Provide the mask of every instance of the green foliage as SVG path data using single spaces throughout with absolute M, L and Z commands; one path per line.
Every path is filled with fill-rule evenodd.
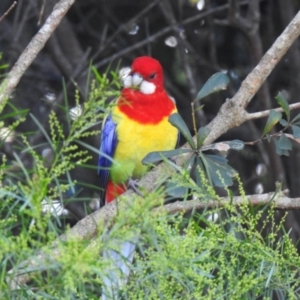
M 295 267 L 300 263 L 298 254 L 288 235 L 282 231 L 282 223 L 275 224 L 273 202 L 264 207 L 252 207 L 248 202 L 238 178 L 222 156 L 203 154 L 203 143 L 209 132 L 205 129 L 198 130 L 198 139 L 192 150 L 171 152 L 171 156 L 189 152 L 191 155 L 184 168 L 177 168 L 178 172 L 172 175 L 172 183 L 166 189 L 183 189 L 185 196 L 200 199 L 205 203 L 214 200 L 220 201 L 211 183 L 219 184 L 226 187 L 234 177 L 239 185 L 239 190 L 244 200 L 238 209 L 231 200 L 223 207 L 207 208 L 192 212 L 189 217 L 180 213 L 168 215 L 163 205 L 166 191 L 161 187 L 142 198 L 138 196 L 129 199 L 123 198 L 118 204 L 118 213 L 110 230 L 99 224 L 97 235 L 90 241 L 79 241 L 76 237 L 56 240 L 62 231 L 60 220 L 42 210 L 42 201 L 60 199 L 63 192 L 74 187 L 72 180 L 62 183 L 59 178 L 78 165 L 89 163 L 90 155 L 88 151 L 98 151 L 81 140 L 99 133 L 94 127 L 103 117 L 107 109 L 105 99 L 109 96 L 118 95 L 113 91 L 118 84 L 116 74 L 111 80 L 93 70 L 96 80 L 92 82 L 91 94 L 81 107 L 82 114 L 78 113 L 81 101 L 79 93 L 75 94 L 76 108 L 74 115 L 69 117 L 70 110 L 67 100 L 63 108 L 66 113 L 69 130 L 65 130 L 56 113 L 51 112 L 49 119 L 49 134 L 32 115 L 31 117 L 44 135 L 53 152 L 53 158 L 49 160 L 43 158 L 36 148 L 31 147 L 26 136 L 19 137 L 24 146 L 23 151 L 31 156 L 34 163 L 30 170 L 16 154 L 14 162 L 8 162 L 4 155 L 0 167 L 0 215 L 0 299 L 100 299 L 103 274 L 111 263 L 100 255 L 103 250 L 113 248 L 125 241 L 136 240 L 137 250 L 129 281 L 122 291 L 123 299 L 256 299 L 261 296 L 266 299 L 276 294 L 289 299 L 297 299 L 299 282 Z M 205 148 L 221 151 L 243 148 L 243 143 L 238 140 L 210 145 Z M 32 279 L 25 284 L 16 284 L 17 275 L 28 275 Z M 161 159 L 166 153 L 158 153 L 148 157 L 151 163 Z M 179 117 L 174 116 L 174 125 L 186 130 Z M 161 174 L 163 183 L 169 175 L 167 168 L 165 174 Z M 197 180 L 191 178 L 191 167 L 196 163 L 193 174 Z M 269 231 L 265 239 L 262 230 Z M 79 150 L 79 146 L 86 146 L 84 150 Z M 233 193 L 227 188 L 229 196 Z
M 291 141 L 295 141 L 295 142 L 299 143 L 300 135 L 300 124 L 299 120 L 300 118 L 300 114 L 298 114 L 290 121 L 290 108 L 288 103 L 283 94 L 280 91 L 275 98 L 277 102 L 280 106 L 284 112 L 286 119 L 283 118 L 281 113 L 275 110 L 271 110 L 266 123 L 261 139 L 266 138 L 269 142 L 272 140 L 274 141 L 276 148 L 276 154 L 281 155 L 289 156 L 289 151 L 292 150 L 292 145 Z M 278 123 L 284 128 L 277 132 L 270 135 L 269 133 L 274 127 Z M 286 132 L 290 127 L 292 131 L 292 135 Z
M 70 178 L 67 183 L 60 180 L 64 176 L 77 166 L 88 164 L 91 157 L 87 149 L 79 148 L 80 140 L 92 136 L 99 135 L 99 130 L 95 130 L 95 126 L 103 119 L 107 109 L 105 102 L 108 97 L 119 95 L 115 91 L 119 86 L 118 77 L 113 73 L 110 80 L 106 75 L 99 75 L 91 83 L 91 93 L 82 105 L 78 90 L 75 95 L 76 107 L 82 107 L 72 115 L 66 98 L 64 109 L 66 117 L 66 124 L 60 121 L 56 112 L 52 111 L 49 116 L 49 132 L 47 132 L 36 118 L 30 114 L 26 116 L 27 111 L 19 111 L 12 106 L 14 112 L 0 117 L 4 120 L 9 117 L 22 116 L 22 118 L 12 124 L 9 128 L 14 129 L 27 117 L 31 117 L 43 134 L 52 152 L 52 157 L 50 161 L 41 156 L 40 145 L 33 148 L 29 143 L 26 135 L 18 134 L 18 144 L 22 144 L 22 154 L 27 153 L 33 163 L 31 169 L 24 165 L 21 157 L 15 154 L 15 161 L 7 161 L 6 157 L 2 155 L 2 164 L 0 168 L 0 192 L 1 196 L 0 209 L 1 220 L 0 225 L 0 299 L 34 299 L 46 299 L 69 299 L 70 290 L 76 291 L 76 286 L 72 285 L 71 277 L 76 276 L 83 283 L 87 282 L 81 277 L 90 273 L 93 268 L 90 261 L 97 267 L 95 250 L 84 250 L 85 245 L 72 240 L 58 246 L 68 250 L 60 258 L 61 262 L 50 259 L 50 250 L 48 259 L 32 269 L 26 269 L 26 272 L 38 271 L 33 278 L 34 284 L 40 287 L 37 293 L 33 293 L 31 286 L 25 286 L 18 290 L 11 290 L 11 281 L 21 262 L 36 256 L 37 252 L 57 238 L 62 231 L 61 222 L 57 216 L 53 216 L 43 210 L 42 202 L 46 200 L 50 208 L 52 200 L 62 201 L 63 193 L 73 188 L 76 183 Z M 54 275 L 61 270 L 62 274 L 59 279 Z M 54 288 L 56 284 L 61 284 L 61 291 Z M 0 136 L 5 144 L 5 137 Z M 78 264 L 73 260 L 78 258 Z M 12 268 L 12 274 L 7 273 Z M 5 126 L 3 121 L 0 126 Z M 4 109 L 4 103 L 0 109 Z M 85 262 L 88 257 L 89 261 Z
M 171 151 L 149 153 L 142 161 L 146 164 L 155 163 L 163 159 L 186 153 L 190 153 L 190 158 L 184 167 L 185 170 L 190 170 L 190 176 L 196 178 L 196 182 L 198 186 L 202 186 L 203 182 L 199 176 L 193 174 L 195 169 L 193 166 L 196 162 L 196 167 L 201 169 L 208 179 L 211 184 L 221 187 L 228 186 L 233 184 L 232 178 L 237 172 L 227 164 L 227 159 L 219 155 L 211 155 L 203 153 L 204 151 L 211 150 L 216 150 L 221 152 L 226 152 L 230 149 L 238 150 L 242 150 L 245 144 L 241 141 L 237 140 L 212 144 L 211 145 L 203 146 L 205 140 L 210 133 L 210 129 L 205 127 L 198 130 L 196 130 L 194 104 L 192 102 L 192 116 L 194 125 L 194 129 L 196 137 L 194 140 L 187 125 L 178 113 L 174 113 L 169 117 L 169 121 L 173 126 L 177 128 L 182 135 L 187 141 L 191 149 L 179 149 Z M 199 92 L 194 102 L 201 99 L 213 93 L 226 89 L 229 82 L 229 78 L 226 74 L 219 72 L 210 77 Z M 168 194 L 173 197 L 184 197 L 187 193 L 187 189 L 177 185 L 177 187 L 172 181 L 168 183 L 167 188 Z
M 222 72 L 218 72 L 211 76 L 203 86 L 197 95 L 196 100 L 200 100 L 209 95 L 213 93 L 215 93 L 221 90 L 227 89 L 226 88 L 230 81 L 229 77 L 224 73 Z
M 249 204 L 246 198 L 238 210 L 233 203 L 229 203 L 222 209 L 205 210 L 197 212 L 188 221 L 181 213 L 169 217 L 162 212 L 153 216 L 143 213 L 143 222 L 138 225 L 141 230 L 141 238 L 139 246 L 140 252 L 135 261 L 129 283 L 124 292 L 124 299 L 255 299 L 261 296 L 268 298 L 274 294 L 282 295 L 284 299 L 297 299 L 298 295 L 295 291 L 299 284 L 294 266 L 299 264 L 299 257 L 288 235 L 284 234 L 279 234 L 282 224 L 274 225 L 274 210 L 271 203 L 266 214 L 262 208 L 254 209 Z M 202 189 L 195 185 L 191 192 L 193 196 L 208 200 L 217 198 L 206 181 L 206 188 Z M 177 175 L 180 185 L 193 186 L 188 177 Z M 262 238 L 261 232 L 266 226 L 271 224 L 267 239 Z M 218 214 L 219 222 L 208 221 L 212 214 Z
M 279 121 L 281 119 L 282 115 L 281 113 L 274 110 L 271 110 L 269 116 L 267 120 L 267 122 L 263 131 L 263 135 L 267 134 Z
M 187 126 L 184 121 L 178 113 L 170 115 L 169 119 L 170 123 L 177 128 L 186 139 L 191 148 L 192 149 L 177 149 L 172 151 L 156 152 L 149 153 L 143 160 L 143 163 L 148 164 L 155 163 L 163 159 L 170 158 L 174 156 L 189 153 L 190 158 L 185 165 L 182 172 L 189 170 L 188 175 L 196 178 L 196 182 L 198 186 L 202 186 L 203 182 L 200 177 L 194 174 L 194 164 L 201 169 L 211 184 L 221 187 L 233 185 L 232 178 L 236 175 L 236 171 L 232 167 L 228 165 L 228 161 L 225 157 L 218 155 L 205 154 L 204 151 L 211 150 L 215 150 L 226 153 L 229 149 L 238 150 L 242 150 L 244 146 L 243 141 L 236 140 L 211 144 L 212 145 L 202 146 L 209 133 L 209 129 L 205 128 L 201 128 L 198 130 L 195 142 Z M 168 194 L 173 197 L 184 197 L 187 193 L 187 189 L 174 184 L 172 179 L 168 185 Z M 168 163 L 177 169 L 179 168 L 170 162 Z

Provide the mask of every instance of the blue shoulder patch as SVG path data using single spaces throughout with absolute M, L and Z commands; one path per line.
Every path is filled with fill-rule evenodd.
M 100 153 L 98 163 L 98 174 L 100 178 L 100 187 L 105 191 L 109 177 L 110 168 L 112 163 L 113 158 L 118 141 L 117 136 L 116 129 L 116 125 L 112 119 L 110 114 L 106 119 L 102 129 L 101 136 Z

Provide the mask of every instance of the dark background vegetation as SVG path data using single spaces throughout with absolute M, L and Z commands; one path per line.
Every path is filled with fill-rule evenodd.
M 253 1 L 206 0 L 203 10 L 197 9 L 197 1 L 179 0 L 142 1 L 128 0 L 88 0 L 76 2 L 50 39 L 46 46 L 23 77 L 11 98 L 11 103 L 18 108 L 29 109 L 47 130 L 47 117 L 51 109 L 58 110 L 63 101 L 62 77 L 65 81 L 69 97 L 69 105 L 74 107 L 74 81 L 80 90 L 83 99 L 88 95 L 87 72 L 90 61 L 102 73 L 109 69 L 114 70 L 118 67 L 129 66 L 134 58 L 141 55 L 150 55 L 156 58 L 162 63 L 165 73 L 165 82 L 167 90 L 176 100 L 179 111 L 192 130 L 191 103 L 200 88 L 213 73 L 224 69 L 230 77 L 231 83 L 229 89 L 204 101 L 203 111 L 197 112 L 197 121 L 199 126 L 203 126 L 213 119 L 225 99 L 233 96 L 243 80 L 283 30 L 300 8 L 300 1 L 272 0 Z M 248 146 L 240 153 L 234 152 L 229 155 L 230 164 L 237 169 L 242 179 L 247 194 L 253 194 L 274 191 L 276 181 L 283 182 L 283 188 L 289 188 L 291 197 L 300 197 L 300 147 L 295 143 L 290 157 L 278 157 L 273 143 L 263 142 L 252 146 Z M 19 0 L 17 5 L 0 24 L 0 50 L 3 54 L 3 61 L 12 66 L 52 9 L 56 1 Z M 274 96 L 281 90 L 290 103 L 299 102 L 300 88 L 300 48 L 299 39 L 272 73 L 267 82 L 261 89 L 248 109 L 252 112 L 270 109 L 277 106 Z M 222 140 L 239 139 L 247 142 L 260 139 L 266 119 L 249 122 L 228 132 Z M 34 146 L 43 143 L 43 136 L 32 119 L 28 118 L 16 129 L 22 132 L 31 132 L 30 141 Z M 293 228 L 291 235 L 295 242 L 300 238 L 299 212 L 290 212 L 286 220 L 286 228 Z M 17 138 L 13 143 L 5 143 L 0 150 L 13 160 L 13 151 L 21 153 Z M 0 2 L 0 15 L 8 9 L 12 2 L 5 0 Z M 98 178 L 93 170 L 85 177 L 96 184 Z M 99 137 L 89 142 L 98 148 Z M 28 158 L 23 154 L 24 164 Z M 13 122 L 13 117 L 6 122 Z

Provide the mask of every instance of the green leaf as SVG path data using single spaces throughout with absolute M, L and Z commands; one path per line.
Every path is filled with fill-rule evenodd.
M 232 177 L 234 177 L 237 173 L 237 171 L 232 168 L 232 167 L 227 164 L 228 160 L 225 158 L 221 156 L 217 155 L 203 155 L 202 153 L 201 158 L 202 160 L 206 160 L 204 164 L 209 177 L 211 178 L 214 185 L 220 187 L 229 186 L 233 184 Z
M 97 81 L 100 82 L 102 81 L 102 79 L 97 69 L 93 66 L 91 68 L 95 77 L 96 77 Z
M 182 118 L 178 113 L 173 113 L 169 118 L 169 122 L 180 131 L 183 136 L 184 136 L 191 147 L 192 149 L 196 149 L 192 136 L 186 124 Z
M 281 92 L 279 92 L 277 96 L 274 98 L 276 99 L 278 104 L 281 106 L 285 113 L 287 117 L 288 121 L 289 121 L 290 117 L 290 109 L 287 101 Z
M 289 123 L 284 119 L 280 119 L 279 123 L 284 127 L 286 127 Z
M 282 133 L 278 141 L 278 145 L 281 149 L 286 150 L 292 150 L 292 144 L 290 140 L 289 140 L 284 133 Z
M 0 65 L 0 70 L 5 69 L 9 67 L 9 64 L 4 64 Z
M 166 191 L 169 196 L 177 198 L 183 198 L 188 192 L 188 187 L 183 187 L 176 184 L 171 181 L 168 181 L 166 188 Z M 196 155 L 191 155 L 191 156 L 185 163 L 183 168 L 189 172 L 191 171 L 189 170 L 193 170 L 194 164 L 196 157 Z
M 195 160 L 195 159 L 199 156 L 194 154 L 184 163 L 184 167 L 182 168 L 186 169 L 189 173 L 191 169 L 192 170 L 194 166 Z
M 294 138 L 300 139 L 300 127 L 295 125 L 291 125 L 293 133 Z
M 295 122 L 299 121 L 300 117 L 300 113 L 298 114 L 292 119 L 291 123 L 297 123 Z
M 280 156 L 289 156 L 289 152 L 290 151 L 281 149 L 278 147 L 276 147 L 276 153 Z M 276 142 L 275 143 L 276 145 Z
M 164 158 L 168 158 L 185 153 L 192 152 L 193 152 L 192 150 L 188 149 L 174 149 L 176 150 L 164 151 L 157 151 L 151 152 L 148 154 L 146 156 L 142 161 L 143 164 L 151 164 L 156 163 L 164 159 Z
M 206 146 L 201 149 L 202 151 L 213 150 L 217 150 L 222 152 L 226 151 L 225 152 L 231 149 L 236 150 L 238 151 L 243 150 L 244 146 L 245 145 L 243 141 L 239 140 L 234 140 L 230 141 L 227 141 L 216 143 L 209 145 Z
M 210 132 L 210 129 L 205 127 L 200 127 L 197 134 L 197 148 L 199 149 L 202 145 L 204 141 Z
M 168 182 L 166 187 L 166 191 L 169 196 L 177 198 L 183 198 L 188 192 L 188 188 L 179 186 L 176 184 L 172 182 Z
M 271 110 L 269 116 L 267 120 L 267 122 L 263 131 L 263 135 L 267 134 L 278 122 L 282 117 L 282 115 L 281 113 L 274 110 Z
M 213 93 L 217 92 L 221 90 L 225 90 L 230 81 L 229 77 L 224 73 L 222 72 L 218 72 L 210 77 L 201 89 L 197 95 L 196 100 L 200 100 L 209 95 Z
M 284 133 L 283 132 L 278 140 L 275 140 L 276 149 L 276 153 L 279 155 L 282 155 L 289 156 L 289 150 L 292 150 L 292 144 L 290 140 L 288 139 Z

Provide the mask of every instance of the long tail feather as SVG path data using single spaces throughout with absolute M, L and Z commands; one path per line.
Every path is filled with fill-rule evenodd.
M 119 293 L 122 288 L 126 285 L 129 275 L 130 271 L 130 266 L 133 261 L 134 253 L 136 246 L 133 242 L 124 242 L 117 247 L 121 250 L 119 252 L 112 250 L 104 250 L 103 257 L 105 260 L 110 262 L 110 265 L 107 269 L 102 279 L 103 281 L 102 300 L 115 300 L 119 299 Z

